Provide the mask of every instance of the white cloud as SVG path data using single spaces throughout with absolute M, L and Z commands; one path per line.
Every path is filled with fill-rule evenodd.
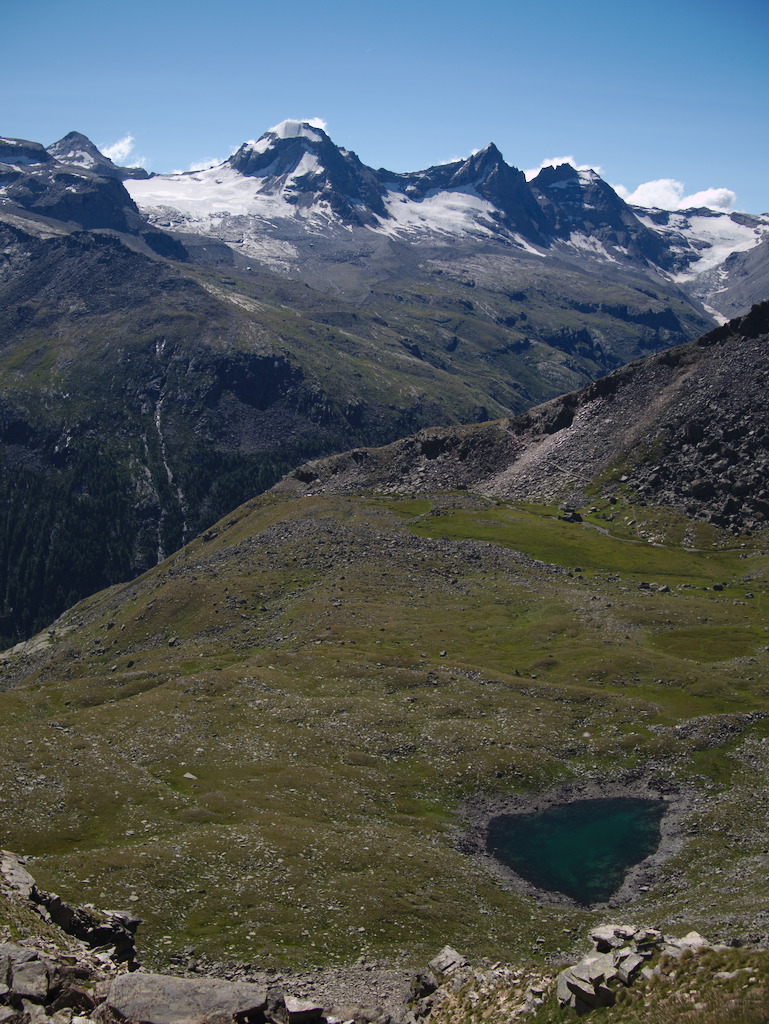
M 116 164 L 121 166 L 146 167 L 148 160 L 134 152 L 135 137 L 128 133 L 110 145 L 99 145 L 99 150 Z
M 735 207 L 737 198 L 736 193 L 728 188 L 711 188 L 694 193 L 686 198 L 686 207 L 697 207 L 704 206 L 730 213 Z
M 736 195 L 732 190 L 725 188 L 710 188 L 686 195 L 684 183 L 670 178 L 665 178 L 642 183 L 632 192 L 623 185 L 613 185 L 616 192 L 627 202 L 632 205 L 669 210 L 680 210 L 701 207 L 706 207 L 726 212 L 733 210 L 736 202 Z
M 582 171 L 592 170 L 600 175 L 602 169 L 600 165 L 578 164 L 574 156 L 569 155 L 545 159 L 538 167 L 525 170 L 524 173 L 527 180 L 532 180 L 544 167 L 554 167 L 565 163 L 569 164 L 577 170 Z
M 315 117 L 307 118 L 290 118 L 280 122 L 272 127 L 269 131 L 274 131 L 283 125 L 288 124 L 295 124 L 297 125 L 306 124 L 313 128 L 316 128 L 325 131 L 327 127 L 327 122 L 323 118 Z
M 223 163 L 224 161 L 218 158 L 210 158 L 210 159 L 198 161 L 190 163 L 188 170 L 190 172 L 200 171 L 212 168 Z
M 124 164 L 128 158 L 134 147 L 135 139 L 131 134 L 127 134 L 110 145 L 99 147 L 102 153 L 117 164 Z

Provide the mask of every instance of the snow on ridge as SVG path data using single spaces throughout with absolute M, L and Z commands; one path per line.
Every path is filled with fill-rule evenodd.
M 389 215 L 388 219 L 379 218 L 375 231 L 392 236 L 415 231 L 431 231 L 439 234 L 454 235 L 480 234 L 489 236 L 495 234 L 492 216 L 494 211 L 492 204 L 478 196 L 472 188 L 449 190 L 432 189 L 420 200 L 410 199 L 399 191 L 388 191 L 384 201 Z
M 63 156 L 57 156 L 56 159 L 62 163 L 74 165 L 89 170 L 95 166 L 97 162 L 92 155 L 84 151 L 66 152 Z
M 595 256 L 612 263 L 620 263 L 620 261 L 603 242 L 596 238 L 587 235 L 579 231 L 571 231 L 568 242 L 564 243 L 567 247 Z M 616 246 L 617 250 L 627 255 L 627 250 L 620 246 Z
M 323 140 L 323 132 L 306 122 L 287 119 L 270 129 L 270 132 L 278 138 L 283 139 L 295 138 L 300 137 L 319 142 Z
M 669 212 L 667 224 L 660 224 L 650 216 L 651 210 L 635 207 L 637 217 L 644 225 L 657 232 L 667 235 L 675 248 L 682 254 L 696 248 L 699 257 L 688 265 L 686 270 L 672 276 L 673 281 L 679 283 L 691 280 L 706 272 L 719 266 L 731 253 L 748 251 L 769 237 L 769 217 L 754 217 L 756 224 L 752 226 L 736 221 L 731 213 L 715 211 L 685 210 Z
M 312 153 L 304 153 L 299 163 L 290 176 L 289 180 L 293 180 L 307 175 L 317 171 L 320 165 L 317 156 Z
M 158 176 L 147 179 L 129 179 L 124 183 L 133 200 L 150 219 L 159 222 L 167 219 L 170 214 L 177 215 L 187 230 L 210 232 L 215 221 L 221 217 L 296 218 L 300 213 L 295 205 L 286 201 L 284 193 L 292 189 L 297 179 L 313 172 L 318 166 L 317 156 L 307 152 L 292 173 L 274 190 L 266 191 L 264 177 L 245 176 L 227 164 L 200 171 Z
M 13 154 L 6 157 L 8 158 L 0 156 L 0 162 L 10 166 L 25 166 L 38 165 L 42 163 L 40 159 L 22 154 Z

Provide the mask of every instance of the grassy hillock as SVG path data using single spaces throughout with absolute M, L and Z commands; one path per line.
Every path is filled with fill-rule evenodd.
M 566 523 L 548 506 L 520 505 L 463 494 L 287 497 L 272 493 L 250 502 L 138 580 L 99 593 L 65 614 L 36 645 L 5 657 L 0 705 L 9 738 L 0 756 L 0 804 L 4 846 L 32 855 L 35 878 L 74 902 L 131 906 L 146 920 L 141 945 L 160 966 L 169 951 L 188 946 L 213 959 L 300 964 L 348 961 L 362 954 L 420 964 L 446 941 L 473 957 L 566 957 L 584 926 L 607 915 L 558 900 L 545 905 L 501 879 L 484 857 L 464 853 L 478 807 L 558 785 L 645 787 L 686 794 L 674 848 L 621 908 L 623 917 L 669 928 L 755 941 L 768 930 L 760 909 L 769 894 L 765 871 L 769 712 L 766 538 L 737 539 L 679 516 L 614 504 L 611 519 L 583 508 L 587 523 Z

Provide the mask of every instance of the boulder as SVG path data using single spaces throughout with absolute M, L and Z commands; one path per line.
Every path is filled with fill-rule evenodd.
M 451 947 L 447 945 L 429 963 L 429 968 L 437 974 L 448 974 L 452 973 L 456 970 L 467 965 L 467 960 Z
M 709 947 L 710 943 L 701 935 L 697 931 L 692 931 L 675 943 L 684 949 L 697 949 Z
M 629 925 L 622 925 L 608 924 L 595 927 L 589 934 L 591 940 L 599 952 L 608 954 L 612 949 L 624 947 L 628 941 L 633 940 L 639 931 L 636 927 Z
M 50 979 L 49 969 L 42 960 L 32 960 L 12 967 L 12 972 L 9 984 L 11 996 L 17 999 L 28 999 L 36 1003 L 45 1003 L 48 995 Z
M 33 950 L 8 942 L 0 943 L 0 980 L 9 983 L 12 970 L 16 967 L 25 963 L 38 959 L 37 953 Z
M 207 978 L 187 979 L 139 972 L 118 976 L 110 983 L 106 1000 L 109 1007 L 121 1016 L 139 1024 L 206 1024 L 213 1016 L 247 1022 L 260 1020 L 267 1005 L 267 992 L 265 986 Z
M 19 856 L 9 851 L 1 850 L 0 855 L 0 871 L 8 884 L 25 898 L 29 898 L 35 883 L 33 878 L 25 868 L 26 859 Z
M 596 977 L 591 977 L 590 969 L 584 963 L 572 968 L 568 968 L 558 976 L 556 992 L 561 1005 L 570 1005 L 580 1013 L 597 1007 L 614 1005 L 616 998 L 614 991 L 606 984 L 603 976 L 600 972 Z
M 614 978 L 617 974 L 614 956 L 610 953 L 590 957 L 570 969 L 573 976 L 586 981 L 594 985 Z
M 646 958 L 640 954 L 631 952 L 620 960 L 617 967 L 617 975 L 622 983 L 626 985 L 630 984 L 632 976 L 642 967 L 645 962 Z
M 313 1001 L 290 996 L 286 996 L 284 1001 L 288 1024 L 302 1024 L 319 1019 L 323 1016 L 323 1007 Z
M 35 950 L 19 946 L 13 943 L 0 943 L 0 981 L 4 986 L 7 999 L 17 1005 L 24 1000 L 30 1000 L 35 1003 L 46 1003 L 51 983 L 52 968 L 41 958 Z

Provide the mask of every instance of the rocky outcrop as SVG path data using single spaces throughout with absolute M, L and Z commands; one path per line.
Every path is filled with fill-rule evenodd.
M 90 948 L 99 950 L 111 962 L 125 965 L 128 970 L 134 970 L 139 966 L 135 943 L 135 936 L 142 919 L 127 911 L 99 911 L 92 907 L 79 907 L 68 904 L 57 894 L 41 890 L 25 866 L 25 859 L 9 851 L 0 851 L 0 871 L 6 887 L 28 903 L 43 920 L 56 926 L 68 935 L 78 939 Z
M 631 500 L 669 506 L 733 532 L 752 530 L 769 522 L 769 431 L 762 413 L 769 363 L 769 303 L 762 303 L 743 316 L 693 342 L 621 368 L 580 390 L 543 404 L 515 418 L 473 426 L 432 428 L 381 449 L 360 449 L 300 467 L 277 488 L 296 493 L 347 493 L 362 489 L 423 493 L 444 489 L 467 489 L 502 499 L 584 502 L 587 486 L 597 486 L 612 499 L 619 490 Z
M 318 969 L 312 977 L 268 972 L 252 974 L 249 978 L 205 976 L 198 961 L 186 965 L 193 977 L 131 971 L 108 950 L 93 950 L 77 938 L 57 944 L 55 930 L 15 941 L 0 941 L 0 1024 L 241 1024 L 421 1024 L 479 1020 L 520 1020 L 547 1002 L 582 1013 L 613 1005 L 621 988 L 661 979 L 671 984 L 685 956 L 704 951 L 729 950 L 723 946 L 712 946 L 696 931 L 675 939 L 656 929 L 625 924 L 603 924 L 590 931 L 593 952 L 554 977 L 552 971 L 500 963 L 475 966 L 453 947 L 446 945 L 411 982 L 409 997 L 405 985 L 387 1009 L 379 1004 L 384 973 L 361 958 L 353 967 Z M 35 905 L 37 888 L 21 857 L 4 851 L 0 856 L 0 890 L 24 907 Z M 735 971 L 711 971 L 714 982 L 728 982 L 753 967 L 741 965 Z M 8 930 L 0 918 L 0 939 Z
M 596 951 L 576 964 L 561 971 L 556 980 L 556 994 L 560 1006 L 571 1006 L 580 1016 L 595 1008 L 612 1006 L 616 1002 L 618 988 L 630 985 L 639 974 L 648 979 L 660 970 L 651 964 L 663 955 L 681 956 L 685 950 L 709 948 L 710 944 L 698 933 L 692 932 L 681 939 L 666 937 L 658 930 L 622 924 L 606 924 L 593 929 L 589 935 Z
M 42 891 L 35 886 L 31 896 L 42 914 L 68 934 L 80 939 L 91 947 L 109 950 L 116 963 L 125 963 L 131 971 L 138 966 L 135 938 L 136 931 L 141 919 L 127 911 L 112 911 L 100 912 L 87 908 L 70 906 L 56 894 Z

